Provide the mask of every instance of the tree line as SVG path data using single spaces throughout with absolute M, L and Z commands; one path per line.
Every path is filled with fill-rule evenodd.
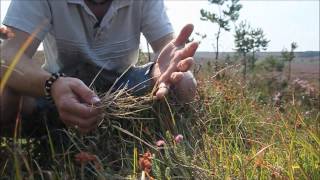
M 233 25 L 235 30 L 234 33 L 234 43 L 235 45 L 234 50 L 239 54 L 242 59 L 243 71 L 243 76 L 245 80 L 247 73 L 248 66 L 252 71 L 255 67 L 255 63 L 257 60 L 256 54 L 262 50 L 266 51 L 270 41 L 266 36 L 262 28 L 254 28 L 246 21 L 237 22 L 240 16 L 240 12 L 243 7 L 238 0 L 207 0 L 210 2 L 212 9 L 211 11 L 203 9 L 200 10 L 200 19 L 211 23 L 217 25 L 217 29 L 215 34 L 215 70 L 218 71 L 219 69 L 218 61 L 219 57 L 219 42 L 221 35 L 223 31 L 230 32 L 232 28 L 230 27 Z M 297 43 L 293 42 L 291 45 L 291 50 L 283 49 L 282 54 L 282 59 L 289 63 L 288 81 L 290 80 L 291 68 L 291 62 L 294 58 L 294 51 L 297 47 Z M 199 33 L 196 35 L 201 35 L 203 40 L 206 36 Z

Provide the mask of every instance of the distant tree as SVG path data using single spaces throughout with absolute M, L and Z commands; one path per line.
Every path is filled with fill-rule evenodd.
M 295 56 L 294 52 L 298 46 L 296 42 L 292 42 L 291 44 L 291 48 L 290 53 L 286 48 L 284 49 L 283 50 L 281 54 L 284 61 L 288 62 L 289 66 L 288 64 L 288 81 L 290 81 L 291 75 L 291 64 L 292 60 L 296 57 Z
M 201 34 L 203 33 L 196 32 L 195 34 L 199 37 L 200 37 L 201 40 L 198 42 L 201 43 L 201 41 L 205 39 L 207 36 L 206 34 Z
M 212 12 L 202 9 L 200 10 L 201 16 L 201 20 L 205 21 L 209 21 L 214 24 L 218 24 L 218 30 L 216 34 L 216 53 L 215 57 L 216 61 L 216 71 L 217 69 L 217 61 L 219 57 L 219 41 L 221 33 L 222 30 L 229 31 L 230 31 L 230 22 L 234 22 L 238 20 L 239 16 L 239 11 L 241 10 L 242 6 L 243 5 L 239 4 L 239 0 L 208 0 L 209 2 L 218 7 L 218 12 Z
M 272 56 L 267 56 L 258 66 L 264 70 L 270 72 L 274 71 L 281 72 L 282 72 L 284 67 L 284 63 L 281 59 L 277 58 L 276 57 L 271 55 Z
M 250 29 L 251 29 L 250 25 L 246 22 L 242 21 L 237 27 L 236 25 L 234 37 L 235 39 L 235 49 L 241 56 L 242 54 L 242 63 L 244 67 L 243 71 L 243 75 L 244 79 L 246 78 L 247 64 L 247 54 L 251 51 L 252 47 L 252 44 L 250 36 Z
M 255 66 L 256 58 L 256 52 L 260 52 L 262 50 L 267 50 L 268 43 L 271 41 L 266 39 L 268 38 L 265 38 L 265 35 L 262 29 L 261 28 L 257 28 L 255 29 L 251 29 L 250 34 L 249 32 L 250 39 L 250 43 L 252 55 L 251 62 L 251 69 L 253 70 Z
M 201 40 L 203 40 L 208 36 L 206 34 L 198 32 L 195 32 L 196 37 L 194 37 L 194 36 L 189 39 L 188 41 L 191 42 L 197 40 L 199 44 L 203 41 Z
M 257 28 L 255 29 L 250 26 L 247 22 L 243 21 L 237 26 L 236 26 L 234 38 L 235 38 L 235 49 L 237 52 L 243 56 L 243 67 L 244 65 L 243 75 L 245 80 L 247 69 L 247 64 L 248 58 L 247 54 L 252 51 L 252 55 L 249 59 L 251 60 L 251 66 L 250 66 L 252 70 L 254 69 L 256 60 L 256 52 L 260 52 L 262 50 L 266 50 L 268 45 L 270 41 L 265 38 L 265 34 L 261 28 Z
M 225 61 L 225 65 L 230 65 L 232 62 L 230 54 L 227 54 L 224 61 Z

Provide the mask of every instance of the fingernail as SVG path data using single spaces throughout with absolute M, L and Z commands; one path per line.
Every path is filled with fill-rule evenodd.
M 93 97 L 92 99 L 92 103 L 95 104 L 100 102 L 101 100 L 97 97 Z

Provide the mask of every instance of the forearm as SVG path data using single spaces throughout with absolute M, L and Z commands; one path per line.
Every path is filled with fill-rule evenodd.
M 18 64 L 14 68 L 5 86 L 13 90 L 22 95 L 26 95 L 36 97 L 44 96 L 44 86 L 45 82 L 50 76 L 50 74 L 44 70 L 29 57 L 24 54 L 19 60 Z M 1 83 L 5 83 L 3 81 L 4 74 L 7 72 L 10 65 L 13 59 L 17 53 L 17 51 L 13 49 L 9 50 L 9 48 L 5 47 L 1 47 L 1 58 L 2 62 L 1 69 Z

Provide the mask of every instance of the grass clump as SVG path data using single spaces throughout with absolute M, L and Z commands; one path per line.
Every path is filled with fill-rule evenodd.
M 122 89 L 102 95 L 103 104 L 106 109 L 104 119 L 97 130 L 87 135 L 82 135 L 71 129 L 62 131 L 65 136 L 62 144 L 55 141 L 53 136 L 47 145 L 48 149 L 44 152 L 37 151 L 39 143 L 35 140 L 17 138 L 13 140 L 1 138 L 1 152 L 8 155 L 2 156 L 0 176 L 5 178 L 56 179 L 135 179 L 143 177 L 151 179 L 286 179 L 320 179 L 319 169 L 320 159 L 319 119 L 320 114 L 315 100 L 319 100 L 319 93 L 316 89 L 313 95 L 304 99 L 300 97 L 301 93 L 292 85 L 284 88 L 262 89 L 268 87 L 257 84 L 243 82 L 237 67 L 226 70 L 223 76 L 216 78 L 208 71 L 197 75 L 199 84 L 197 97 L 194 102 L 187 104 L 179 104 L 170 98 L 160 102 L 154 102 L 150 96 L 142 96 L 138 97 L 130 95 L 126 89 Z M 282 94 L 281 98 L 275 99 L 274 95 L 279 89 Z M 312 103 L 305 102 L 311 99 Z

